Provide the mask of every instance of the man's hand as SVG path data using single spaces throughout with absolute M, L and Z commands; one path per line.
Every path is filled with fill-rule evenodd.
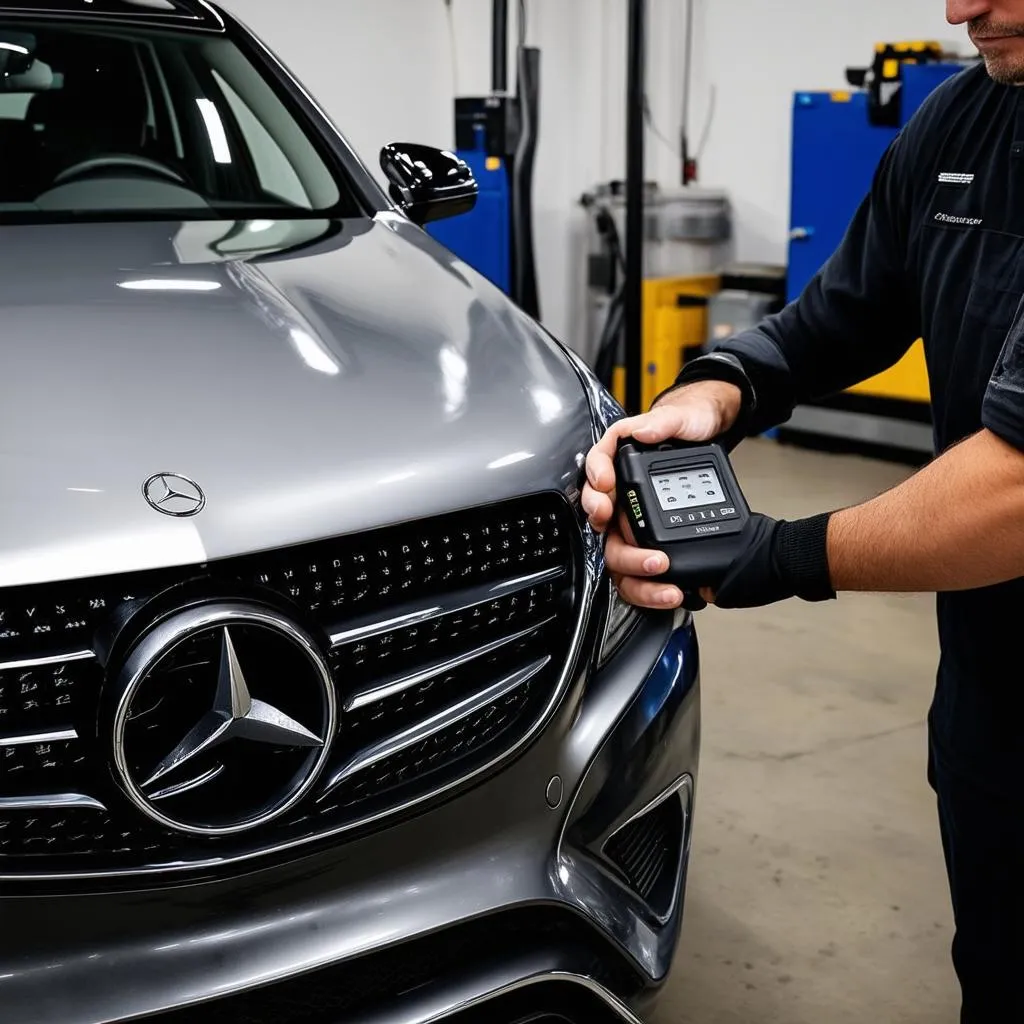
M 623 419 L 614 424 L 588 455 L 586 464 L 587 482 L 583 489 L 582 503 L 593 529 L 601 533 L 607 532 L 605 559 L 613 579 L 623 598 L 634 605 L 661 609 L 681 606 L 684 597 L 680 589 L 649 579 L 668 570 L 668 560 L 664 553 L 637 548 L 625 518 L 617 514 L 614 463 L 619 440 L 629 436 L 646 445 L 668 440 L 711 441 L 731 428 L 741 411 L 742 397 L 739 388 L 729 383 L 708 380 L 694 383 L 668 393 L 646 414 Z

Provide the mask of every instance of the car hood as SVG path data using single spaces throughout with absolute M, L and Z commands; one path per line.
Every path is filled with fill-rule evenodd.
M 401 217 L 385 214 L 356 222 L 271 221 L 8 226 L 0 230 L 0 345 L 5 371 L 0 378 L 0 586 L 189 564 L 357 531 L 543 489 L 574 490 L 591 433 L 587 394 L 564 352 L 495 288 Z M 192 518 L 170 518 L 148 506 L 142 485 L 156 473 L 180 474 L 199 483 L 208 501 Z

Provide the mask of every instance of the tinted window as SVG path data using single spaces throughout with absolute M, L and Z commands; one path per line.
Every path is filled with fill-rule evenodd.
M 42 23 L 0 22 L 0 220 L 47 219 L 133 215 L 199 218 L 252 216 L 351 215 L 359 212 L 355 198 L 304 122 L 247 53 L 225 35 L 151 28 Z

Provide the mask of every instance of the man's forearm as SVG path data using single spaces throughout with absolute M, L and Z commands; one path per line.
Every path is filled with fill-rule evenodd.
M 985 429 L 950 450 L 896 488 L 868 502 L 833 514 L 829 524 L 827 548 L 831 579 L 835 591 L 937 592 L 981 587 L 1024 576 L 1024 454 Z

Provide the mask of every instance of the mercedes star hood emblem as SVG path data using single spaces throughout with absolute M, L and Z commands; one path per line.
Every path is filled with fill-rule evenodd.
M 121 676 L 124 686 L 116 709 L 113 732 L 115 770 L 124 790 L 139 810 L 166 827 L 194 834 L 227 834 L 257 827 L 282 815 L 304 796 L 320 774 L 336 729 L 336 701 L 330 670 L 311 638 L 287 619 L 257 605 L 223 603 L 182 611 L 146 634 L 129 657 Z
M 160 473 L 148 478 L 143 487 L 143 493 L 150 506 L 163 514 L 175 517 L 188 517 L 196 515 L 205 508 L 206 500 L 204 492 L 193 480 L 177 474 Z

